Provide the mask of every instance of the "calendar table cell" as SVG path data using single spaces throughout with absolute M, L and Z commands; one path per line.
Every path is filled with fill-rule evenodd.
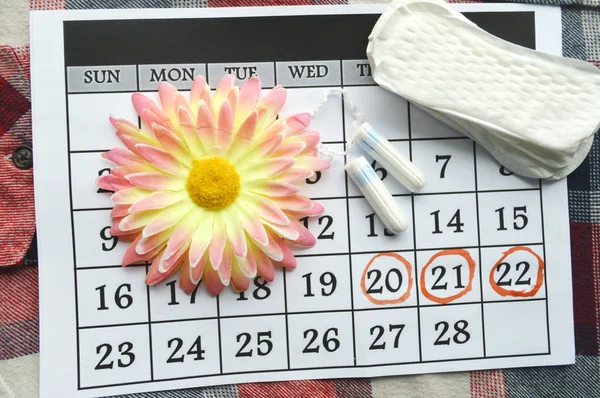
M 145 282 L 145 267 L 138 267 L 93 269 L 77 270 L 77 291 L 79 322 L 79 326 L 83 327 L 148 322 L 147 307 L 147 288 Z
M 148 325 L 129 326 L 85 329 L 79 330 L 79 363 L 80 387 L 90 387 L 147 381 L 151 379 L 149 331 Z
M 516 174 L 502 166 L 489 152 L 479 145 L 476 145 L 478 191 L 495 190 L 505 190 L 518 189 L 539 188 L 539 180 L 525 177 Z
M 111 197 L 112 192 L 99 188 L 96 183 L 98 177 L 110 173 L 110 168 L 114 166 L 113 163 L 103 158 L 100 153 L 74 153 L 70 155 L 71 159 L 71 189 L 74 209 L 107 208 L 114 206 Z
M 394 253 L 388 252 L 376 254 L 356 254 L 351 256 L 352 263 L 353 303 L 355 309 L 365 309 L 387 307 L 398 307 L 413 306 L 417 304 L 414 258 L 414 251 Z
M 422 195 L 415 196 L 414 200 L 415 214 L 416 244 L 418 249 L 450 247 L 472 247 L 478 245 L 476 205 L 476 193 L 469 194 Z
M 346 176 L 344 166 L 344 159 L 336 156 L 330 162 L 330 168 L 323 172 L 318 171 L 311 177 L 305 180 L 295 183 L 300 188 L 299 193 L 307 197 L 315 199 L 322 198 L 346 197 L 346 187 L 345 180 Z M 344 150 L 343 144 L 329 144 L 328 147 L 336 151 L 340 152 Z
M 452 138 L 458 138 L 467 139 L 463 134 L 441 121 L 432 116 L 428 113 L 417 106 L 410 104 L 411 137 L 413 139 Z
M 498 192 L 482 193 L 478 194 L 481 245 L 489 245 L 525 243 L 537 244 L 543 242 L 542 223 L 542 212 L 540 204 L 540 191 L 535 189 L 530 191 Z
M 173 323 L 152 324 L 152 351 L 154 375 L 155 379 L 166 379 L 199 376 L 219 373 L 220 366 L 218 326 L 218 320 L 189 321 Z
M 448 249 L 439 251 L 417 251 L 417 274 L 419 278 L 419 304 L 424 305 L 476 302 L 481 302 L 480 285 L 479 249 Z
M 351 154 L 358 156 L 364 156 L 367 161 L 371 165 L 378 176 L 392 195 L 408 195 L 410 192 L 402 185 L 383 167 L 360 149 L 359 145 L 355 145 L 351 150 Z M 406 141 L 394 141 L 390 143 L 402 154 L 408 159 L 410 159 L 410 144 Z M 363 196 L 359 189 L 349 176 L 346 175 L 348 187 L 348 196 Z
M 372 71 L 368 59 L 358 59 L 356 60 L 342 60 L 342 74 L 344 86 L 359 85 L 374 85 L 376 84 L 372 76 Z
M 350 289 L 350 278 L 349 255 L 337 256 L 305 257 L 297 259 L 297 269 L 286 271 L 287 313 L 311 311 L 352 309 L 352 303 Z
M 340 97 L 332 96 L 311 119 L 309 129 L 320 132 L 322 142 L 336 142 L 340 143 L 344 142 L 344 133 L 342 121 L 342 101 Z M 287 87 L 287 99 L 285 104 L 280 113 L 280 117 L 287 117 L 299 113 L 306 112 L 310 113 L 316 109 L 330 89 L 330 87 L 310 88 L 297 88 Z
M 350 366 L 354 365 L 353 344 L 353 336 L 352 313 L 348 312 L 332 312 L 316 314 L 297 314 L 288 316 L 288 328 L 290 351 L 290 369 L 313 368 L 321 368 L 333 366 Z
M 254 76 L 259 76 L 263 88 L 270 88 L 275 86 L 275 65 L 271 62 L 261 62 L 255 63 L 247 62 L 245 63 L 212 63 L 208 65 L 210 81 L 211 86 L 216 87 L 221 79 L 228 74 L 235 76 L 236 80 L 236 85 L 240 86 L 249 79 Z
M 376 85 L 371 86 L 347 87 L 343 88 L 348 94 L 348 100 L 358 108 L 362 113 L 368 116 L 367 120 L 374 128 L 380 134 L 388 140 L 405 139 L 409 139 L 408 128 L 408 106 L 406 100 L 395 94 Z M 349 106 L 345 106 L 345 122 L 347 138 L 351 138 L 353 130 L 352 126 L 354 119 Z
M 192 86 L 195 77 L 199 75 L 206 76 L 206 64 L 165 64 L 143 65 L 138 65 L 139 83 L 140 90 L 157 90 L 161 82 L 165 82 L 172 85 L 180 90 L 185 89 L 190 90 Z
M 347 205 L 345 197 L 344 199 L 334 199 L 320 200 L 319 202 L 324 208 L 324 214 L 314 217 L 305 217 L 299 220 L 313 233 L 317 240 L 317 244 L 311 248 L 294 248 L 293 250 L 297 256 L 319 254 L 339 254 L 348 253 L 348 226 Z
M 117 146 L 123 145 L 115 133 L 115 128 L 109 123 L 109 116 L 130 120 L 137 120 L 137 115 L 131 101 L 131 93 L 98 93 L 72 94 L 68 95 L 69 114 L 68 112 L 69 124 L 70 151 L 85 150 L 108 150 Z
M 396 235 L 387 230 L 380 219 L 366 199 L 360 198 L 353 198 L 349 200 L 351 248 L 353 253 L 362 252 L 376 252 L 396 250 L 408 250 L 414 248 L 413 231 L 412 227 L 407 228 L 406 230 Z M 412 205 L 410 197 L 407 196 L 403 197 L 394 197 L 394 201 L 398 204 L 399 208 L 403 211 L 410 225 L 412 225 Z
M 257 371 L 280 370 L 288 369 L 287 358 L 286 326 L 284 315 L 263 315 L 256 317 L 245 317 L 221 319 L 220 324 L 223 373 L 232 373 L 248 371 Z
M 466 305 L 451 305 L 421 308 L 420 315 L 422 358 L 425 361 L 466 358 L 478 358 L 483 357 L 482 311 L 481 304 L 468 304 Z
M 109 210 L 96 210 L 92 211 L 85 211 L 73 212 L 76 250 L 75 263 L 77 268 L 81 268 L 97 266 L 119 266 L 122 262 L 123 256 L 131 242 L 122 242 L 116 237 L 111 236 L 110 232 L 111 220 Z
M 462 192 L 471 191 L 475 191 L 475 179 L 473 149 L 473 142 L 470 140 L 455 140 L 449 139 L 447 140 L 415 141 L 412 143 L 413 161 L 418 168 L 423 172 L 426 177 L 426 183 L 418 193 Z
M 151 321 L 163 321 L 185 319 L 210 318 L 217 316 L 217 300 L 215 296 L 209 294 L 202 280 L 191 294 L 186 294 L 179 286 L 179 282 L 180 274 L 178 273 L 149 289 L 151 309 Z
M 482 261 L 483 301 L 503 301 L 537 299 L 546 297 L 544 253 L 542 245 L 532 245 L 528 246 L 481 248 Z
M 224 289 L 219 295 L 220 316 L 225 316 L 258 314 L 266 314 L 281 313 L 285 312 L 284 293 L 284 284 L 283 271 L 280 269 L 276 269 L 274 280 L 269 283 L 259 276 L 255 277 L 250 283 L 249 289 L 244 292 L 236 292 L 231 288 Z
M 354 313 L 356 341 L 356 355 L 357 365 L 367 365 L 418 362 L 420 358 L 419 353 L 418 310 L 414 308 L 405 308 L 403 309 L 393 309 L 358 311 Z
M 546 301 L 542 300 L 530 301 L 495 303 L 484 303 L 485 341 L 487 356 L 525 355 L 549 353 L 547 314 Z

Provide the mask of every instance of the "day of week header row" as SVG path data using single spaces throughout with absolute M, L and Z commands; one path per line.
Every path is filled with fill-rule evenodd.
M 336 61 L 276 62 L 209 64 L 132 65 L 114 66 L 80 66 L 67 68 L 68 88 L 69 93 L 90 92 L 136 91 L 156 90 L 160 82 L 167 82 L 182 90 L 190 89 L 194 78 L 199 75 L 206 76 L 211 86 L 215 86 L 224 75 L 233 74 L 240 83 L 254 76 L 259 76 L 264 87 L 272 87 L 278 84 L 288 87 L 356 85 L 374 85 L 368 60 L 344 60 Z

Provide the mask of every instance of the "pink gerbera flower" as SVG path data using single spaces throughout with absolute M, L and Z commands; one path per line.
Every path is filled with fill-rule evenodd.
M 163 83 L 159 87 L 161 107 L 140 93 L 133 94 L 133 104 L 143 123 L 142 129 L 129 121 L 111 118 L 112 123 L 126 148 L 117 147 L 102 155 L 116 164 L 110 174 L 99 177 L 98 186 L 114 192 L 111 234 L 132 242 L 122 260 L 123 265 L 144 261 L 152 261 L 145 281 L 150 285 L 161 282 L 177 270 L 181 270 L 180 285 L 189 294 L 203 278 L 210 293 L 217 294 L 230 283 L 238 291 L 248 289 L 250 279 L 258 274 L 268 282 L 274 279 L 274 264 L 293 269 L 297 262 L 287 243 L 307 247 L 315 245 L 315 238 L 297 219 L 320 214 L 323 210 L 322 206 L 298 193 L 298 187 L 293 184 L 329 167 L 329 162 L 318 157 L 319 133 L 306 130 L 311 116 L 305 113 L 285 118 L 276 118 L 286 99 L 286 91 L 278 85 L 260 100 L 261 84 L 257 77 L 249 79 L 241 88 L 234 85 L 235 78 L 229 74 L 223 78 L 213 93 L 201 75 L 194 80 L 189 101 L 171 85 Z

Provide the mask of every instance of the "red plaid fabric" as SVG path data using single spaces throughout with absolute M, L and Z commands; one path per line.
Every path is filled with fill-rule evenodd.
M 446 391 L 435 390 L 435 383 L 440 384 L 444 376 L 432 376 L 429 386 L 419 376 L 375 379 L 308 380 L 272 383 L 252 383 L 201 389 L 180 390 L 171 392 L 135 394 L 130 398 L 169 397 L 195 397 L 288 398 L 309 396 L 317 398 L 423 396 L 490 398 L 557 396 L 572 397 L 596 397 L 600 388 L 600 368 L 598 362 L 600 335 L 600 214 L 598 207 L 600 184 L 600 145 L 597 139 L 589 157 L 580 168 L 569 177 L 569 200 L 571 216 L 571 237 L 577 364 L 567 367 L 512 369 L 471 372 L 466 378 L 457 378 Z M 21 264 L 30 244 L 35 227 L 32 170 L 20 170 L 12 163 L 12 154 L 18 147 L 31 145 L 29 50 L 27 46 L 15 48 L 0 45 L 0 240 L 2 244 L 0 252 L 0 365 L 18 361 L 21 357 L 38 352 L 38 268 Z M 600 67 L 600 13 L 598 0 L 520 0 L 527 3 L 568 4 L 585 4 L 589 8 L 567 7 L 563 9 L 563 49 L 566 56 L 587 60 Z M 30 0 L 30 10 L 133 7 L 203 7 L 344 4 L 347 0 Z M 34 382 L 38 371 L 32 370 L 22 378 Z M 479 0 L 449 0 L 455 3 L 471 3 Z M 2 373 L 0 370 L 0 395 L 4 398 L 2 387 Z
M 30 98 L 29 65 L 28 49 L 20 49 L 16 51 L 8 46 L 0 47 L 0 171 L 0 229 L 0 240 L 4 246 L 0 253 L 0 266 L 19 264 L 27 251 L 33 235 L 35 227 L 33 192 L 33 169 L 23 170 L 16 167 L 11 158 L 15 150 L 22 146 L 31 146 L 31 121 Z

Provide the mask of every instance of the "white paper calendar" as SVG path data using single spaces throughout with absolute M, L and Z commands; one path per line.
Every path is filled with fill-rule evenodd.
M 83 397 L 256 381 L 377 376 L 574 363 L 574 351 L 568 211 L 566 179 L 554 183 L 522 178 L 501 167 L 486 151 L 467 138 L 374 83 L 365 54 L 367 39 L 383 5 L 232 9 L 39 12 L 32 13 L 32 62 L 36 205 L 40 262 L 41 396 Z M 175 276 L 154 287 L 145 286 L 146 265 L 119 266 L 127 244 L 110 235 L 110 193 L 98 189 L 95 178 L 110 171 L 111 164 L 99 155 L 120 144 L 108 119 L 110 115 L 136 120 L 131 94 L 140 91 L 157 100 L 157 83 L 167 81 L 186 94 L 195 75 L 204 75 L 212 88 L 228 72 L 241 81 L 258 74 L 266 90 L 281 83 L 289 92 L 282 116 L 313 110 L 329 90 L 343 88 L 373 125 L 424 172 L 428 184 L 417 194 L 407 192 L 374 162 L 373 166 L 411 222 L 407 232 L 390 235 L 344 171 L 344 159 L 334 158 L 330 169 L 303 182 L 301 191 L 326 207 L 323 216 L 302 220 L 318 239 L 315 247 L 297 251 L 298 265 L 294 270 L 278 270 L 272 283 L 256 277 L 247 292 L 236 293 L 228 287 L 217 297 L 210 296 L 202 284 L 190 296 L 181 291 Z M 481 27 L 507 40 L 552 54 L 561 54 L 561 9 L 519 5 L 471 4 L 456 7 Z M 344 150 L 353 133 L 351 114 L 339 96 L 332 96 L 310 124 L 333 150 Z

